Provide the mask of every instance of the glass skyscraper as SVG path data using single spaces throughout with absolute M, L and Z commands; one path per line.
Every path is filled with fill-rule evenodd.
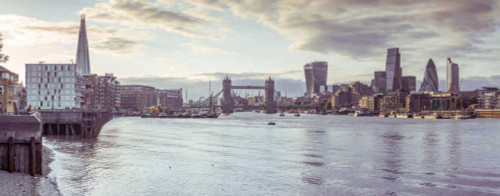
M 436 67 L 432 59 L 429 59 L 427 64 L 426 67 L 422 84 L 419 91 L 422 92 L 438 92 L 439 90 L 439 83 L 437 71 Z
M 400 89 L 402 84 L 402 71 L 400 63 L 400 57 L 399 48 L 391 48 L 387 50 L 386 69 L 386 92 L 393 92 Z
M 452 62 L 451 60 L 452 59 L 448 57 L 447 60 L 447 82 L 446 80 L 447 88 L 447 92 L 453 93 L 457 93 L 460 91 L 459 82 L 459 68 L 458 64 Z
M 304 70 L 306 82 L 306 97 L 311 97 L 315 94 L 319 94 L 320 92 L 320 87 L 322 86 L 326 88 L 328 69 L 328 63 L 323 61 L 319 62 L 314 62 L 304 65 Z
M 79 71 L 81 75 L 85 75 L 90 74 L 90 62 L 89 57 L 88 42 L 87 38 L 86 27 L 85 17 L 83 14 L 81 17 L 79 33 L 78 40 L 77 50 L 76 59 L 76 63 L 78 67 Z
M 385 93 L 386 89 L 386 72 L 384 71 L 377 71 L 375 72 L 374 73 L 374 83 L 372 84 L 374 88 L 373 89 L 375 93 Z

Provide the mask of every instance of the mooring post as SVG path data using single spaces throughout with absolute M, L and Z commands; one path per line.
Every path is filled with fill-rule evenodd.
M 33 137 L 31 137 L 30 143 L 31 141 L 30 152 L 30 173 L 33 177 L 36 173 L 36 149 L 35 138 Z
M 15 157 L 14 142 L 14 138 L 12 137 L 11 136 L 8 140 L 9 146 L 8 150 L 9 162 L 9 172 L 12 173 L 14 172 L 15 168 Z

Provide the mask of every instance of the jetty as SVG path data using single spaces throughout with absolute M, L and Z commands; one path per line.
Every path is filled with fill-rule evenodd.
M 65 110 L 43 110 L 37 111 L 37 116 L 41 119 L 42 125 L 42 135 L 55 135 L 57 136 L 62 135 L 78 136 L 82 138 L 96 138 L 99 134 L 103 126 L 109 121 L 113 119 L 113 115 L 111 111 L 107 110 L 85 109 L 69 109 Z
M 41 123 L 40 119 L 35 116 L 19 115 L 0 115 L 0 170 L 5 170 L 11 173 L 15 172 L 28 173 L 32 175 L 38 174 L 42 175 L 42 140 Z

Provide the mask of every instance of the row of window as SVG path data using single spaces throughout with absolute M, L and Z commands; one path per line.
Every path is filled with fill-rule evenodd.
M 30 65 L 32 66 L 28 65 L 26 67 L 26 71 L 75 71 L 75 65 L 71 65 L 69 64 L 67 65 Z
M 32 107 L 44 109 L 53 109 L 51 108 L 58 109 L 62 109 L 67 107 L 70 108 L 76 107 L 78 103 L 74 102 L 52 101 L 37 101 L 33 102 L 28 102 L 28 105 L 31 105 Z
M 61 71 L 62 72 L 37 72 L 39 71 L 33 72 L 29 72 L 27 71 L 26 73 L 27 77 L 49 77 L 66 76 L 75 76 L 76 74 L 76 72 Z
M 74 90 L 67 90 L 56 89 L 52 90 L 28 90 L 27 93 L 28 96 L 45 95 L 57 95 L 55 94 L 64 95 L 74 95 L 76 94 Z
M 75 101 L 77 98 L 74 96 L 56 96 L 52 95 L 50 96 L 31 96 L 27 97 L 27 100 L 30 101 Z
M 76 82 L 76 78 L 44 78 L 30 77 L 32 78 L 27 78 L 27 83 L 61 83 L 74 83 Z
M 28 90 L 43 89 L 78 89 L 80 85 L 69 83 L 71 84 L 61 84 L 53 83 L 49 84 L 45 83 L 46 84 L 27 84 L 26 86 Z

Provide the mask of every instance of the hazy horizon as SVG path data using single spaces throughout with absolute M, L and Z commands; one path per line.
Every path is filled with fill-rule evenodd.
M 20 79 L 24 81 L 24 64 L 42 61 L 49 63 L 68 63 L 75 59 L 80 14 L 86 14 L 90 49 L 91 71 L 97 74 L 114 73 L 123 84 L 143 84 L 161 88 L 187 88 L 192 98 L 206 95 L 209 77 L 216 88 L 221 84 L 220 76 L 228 74 L 238 82 L 258 83 L 270 75 L 277 80 L 277 90 L 292 96 L 302 95 L 305 90 L 302 65 L 319 60 L 329 62 L 328 84 L 348 83 L 355 81 L 370 82 L 375 70 L 384 70 L 387 48 L 400 47 L 403 75 L 413 75 L 421 82 L 428 58 L 435 60 L 440 81 L 445 79 L 446 56 L 459 64 L 463 90 L 470 90 L 486 86 L 498 86 L 500 79 L 498 71 L 498 45 L 500 41 L 499 2 L 491 0 L 469 1 L 345 1 L 341 0 L 295 1 L 256 1 L 202 0 L 178 1 L 174 0 L 142 1 L 117 0 L 75 1 L 51 0 L 47 1 L 3 1 L 0 10 L 0 31 L 4 36 L 4 53 L 10 56 L 10 61 L 1 65 L 20 75 Z

